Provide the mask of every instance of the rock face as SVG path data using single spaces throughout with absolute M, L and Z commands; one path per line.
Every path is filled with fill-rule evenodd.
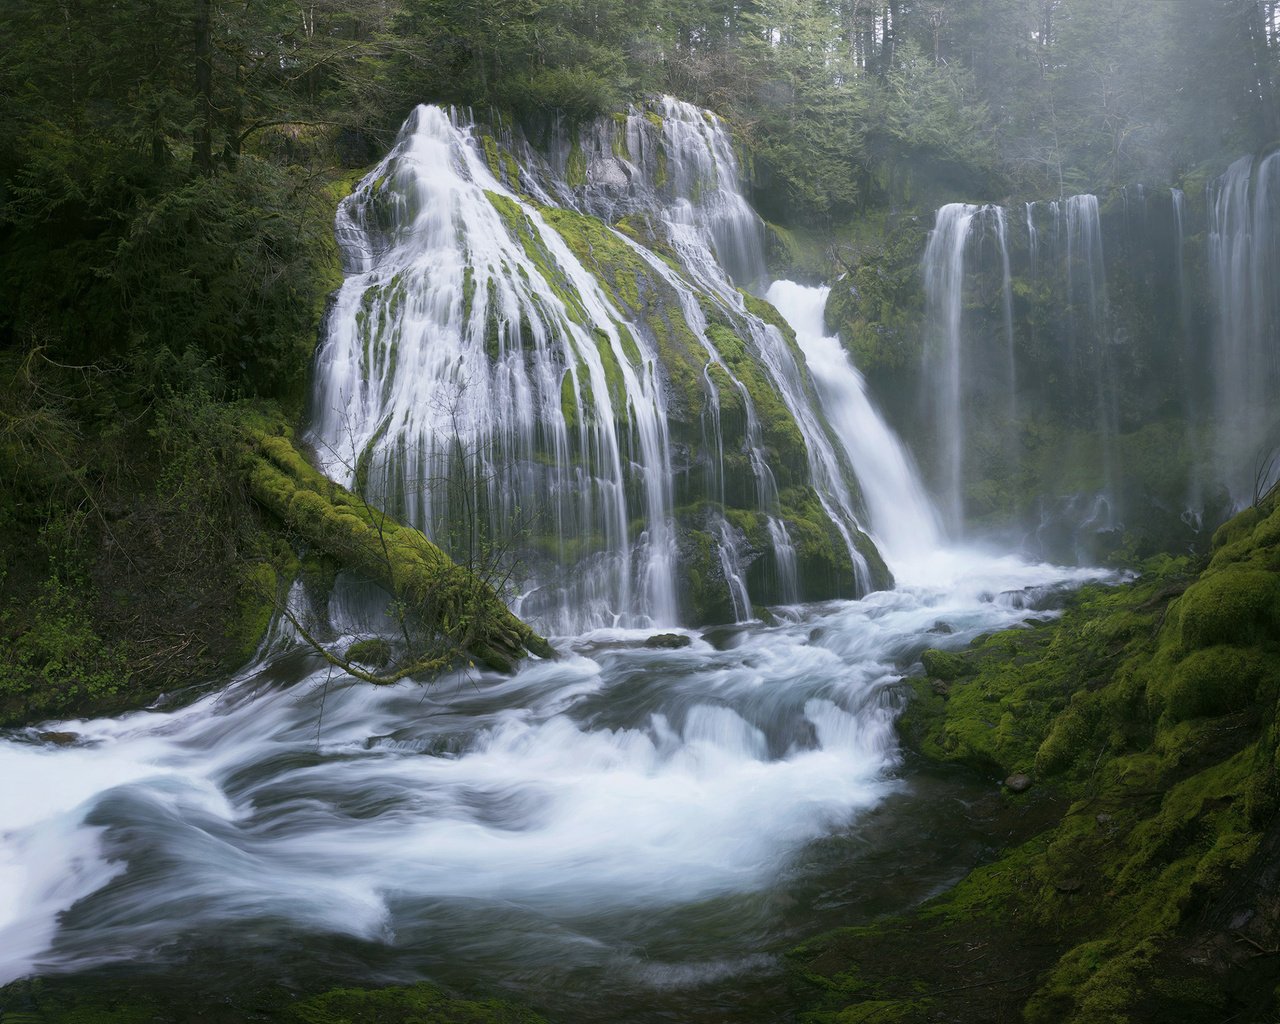
M 746 620 L 757 605 L 845 597 L 888 585 L 890 575 L 862 528 L 862 500 L 850 463 L 834 440 L 794 334 L 771 305 L 743 291 L 762 280 L 764 229 L 742 195 L 731 140 L 713 115 L 664 99 L 534 147 L 518 135 L 491 136 L 479 125 L 458 123 L 437 108 L 418 108 L 389 155 L 343 204 L 337 222 L 348 270 L 318 354 L 312 435 L 327 474 L 368 496 L 460 558 L 477 545 L 513 553 L 522 617 L 560 634 L 604 625 L 697 624 Z

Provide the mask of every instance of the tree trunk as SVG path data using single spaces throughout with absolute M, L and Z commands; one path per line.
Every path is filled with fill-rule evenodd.
M 212 0 L 196 0 L 195 29 L 195 87 L 197 104 L 193 143 L 193 162 L 202 173 L 209 174 L 212 169 L 212 130 L 213 112 L 212 89 Z

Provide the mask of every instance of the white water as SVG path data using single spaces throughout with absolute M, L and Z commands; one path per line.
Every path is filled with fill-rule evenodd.
M 820 392 L 824 412 L 849 457 L 860 482 L 869 513 L 871 535 L 897 580 L 915 579 L 942 545 L 937 515 L 903 446 L 876 410 L 866 392 L 865 383 L 837 338 L 826 335 L 823 313 L 830 289 L 780 281 L 771 285 L 766 297 L 794 327 L 797 340 Z
M 32 971 L 71 970 L 114 961 L 165 961 L 221 937 L 244 955 L 344 935 L 391 959 L 400 977 L 440 964 L 490 982 L 533 961 L 598 966 L 648 985 L 632 948 L 637 927 L 688 929 L 663 914 L 694 914 L 708 899 L 754 899 L 781 887 L 814 841 L 855 829 L 862 813 L 898 789 L 894 679 L 925 643 L 962 644 L 977 633 L 1014 624 L 1054 581 L 1084 577 L 1015 561 L 953 561 L 938 565 L 941 581 L 806 612 L 790 625 L 748 628 L 724 651 L 700 639 L 676 652 L 614 645 L 638 634 L 605 632 L 583 638 L 563 662 L 531 662 L 513 677 L 442 681 L 430 690 L 338 685 L 311 655 L 278 651 L 224 691 L 185 708 L 48 726 L 77 734 L 76 746 L 55 748 L 31 728 L 0 739 L 6 786 L 0 884 L 0 983 Z M 725 941 L 709 935 L 684 953 L 691 983 L 708 972 L 749 969 L 756 961 L 726 962 Z M 940 619 L 956 632 L 944 638 L 928 632 Z

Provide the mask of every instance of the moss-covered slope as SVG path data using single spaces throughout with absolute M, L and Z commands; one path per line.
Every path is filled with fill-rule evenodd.
M 914 914 L 821 937 L 794 952 L 791 961 L 813 1021 L 1027 1021 L 1031 1024 L 1275 1020 L 1280 937 L 1277 696 L 1280 692 L 1280 508 L 1275 496 L 1236 517 L 1216 534 L 1212 559 L 1197 575 L 1183 561 L 1168 562 L 1124 588 L 1086 588 L 1059 622 L 983 638 L 961 655 L 929 659 L 901 728 L 910 743 L 932 758 L 969 766 L 999 779 L 1013 772 L 1030 774 L 1033 788 L 1012 800 L 1041 803 L 1059 797 L 1069 806 L 1054 828 L 1018 839 L 1002 855 Z

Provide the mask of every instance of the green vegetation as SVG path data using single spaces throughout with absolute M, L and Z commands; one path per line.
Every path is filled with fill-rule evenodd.
M 283 421 L 248 417 L 241 426 L 246 448 L 243 467 L 250 495 L 302 542 L 323 552 L 340 565 L 380 584 L 390 593 L 393 606 L 409 609 L 400 621 L 427 635 L 416 644 L 420 651 L 390 675 L 375 675 L 352 668 L 350 662 L 369 661 L 369 646 L 342 660 L 321 647 L 324 656 L 358 678 L 381 683 L 443 670 L 465 653 L 500 671 L 508 671 L 526 651 L 554 658 L 554 649 L 511 613 L 477 567 L 457 566 L 419 531 L 400 523 L 314 470 L 297 450 Z
M 211 366 L 160 360 L 149 366 L 110 368 L 68 367 L 37 349 L 0 361 L 9 382 L 10 403 L 0 414 L 0 520 L 5 527 L 0 562 L 0 722 L 9 723 L 67 714 L 116 710 L 144 703 L 158 693 L 212 680 L 246 661 L 261 639 L 275 603 L 277 574 L 290 572 L 294 557 L 288 544 L 262 520 L 240 483 L 235 409 L 214 397 L 223 385 Z M 159 397 L 145 399 L 147 370 Z
M 515 1005 L 495 1000 L 475 1001 L 452 998 L 434 986 L 422 985 L 372 990 L 360 989 L 338 989 L 294 1005 L 288 1011 L 286 1019 L 297 1024 L 363 1024 L 374 1021 L 380 1024 L 544 1024 L 541 1017 Z
M 1034 778 L 1031 792 L 1008 798 L 1026 803 L 1029 828 L 1048 810 L 1057 824 L 1016 844 L 914 914 L 818 938 L 792 953 L 793 968 L 809 989 L 812 1021 L 859 1020 L 873 1008 L 906 1015 L 909 1007 L 957 1021 L 987 1020 L 993 996 L 1031 1023 L 1265 1019 L 1276 1011 L 1274 981 L 1263 952 L 1274 943 L 1275 898 L 1252 885 L 1274 869 L 1274 833 L 1280 799 L 1277 716 L 1280 700 L 1280 502 L 1275 494 L 1219 530 L 1212 559 L 1197 575 L 1186 559 L 1153 561 L 1139 580 L 1115 588 L 1090 586 L 1074 596 L 1061 620 L 978 639 L 966 652 L 930 653 L 901 726 L 906 740 L 930 758 L 962 764 L 996 777 L 1023 771 Z

